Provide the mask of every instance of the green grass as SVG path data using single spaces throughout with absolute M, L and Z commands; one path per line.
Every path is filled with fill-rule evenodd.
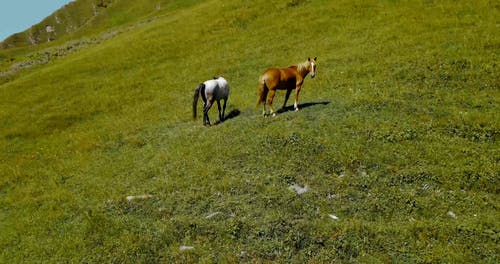
M 0 84 L 0 189 L 0 263 L 31 262 L 152 263 L 194 262 L 397 263 L 497 263 L 499 259 L 499 95 L 498 5 L 490 1 L 253 1 L 208 1 L 172 2 L 170 7 L 156 11 L 155 20 L 143 23 L 144 16 L 120 16 L 133 1 L 116 2 L 101 31 L 76 33 L 48 47 L 56 49 L 87 37 L 119 29 L 119 34 L 14 74 Z M 263 118 L 255 107 L 258 76 L 269 66 L 287 66 L 304 60 L 318 55 L 318 70 L 316 79 L 307 78 L 300 96 L 301 111 L 283 113 L 274 118 Z M 192 95 L 199 82 L 223 74 L 232 86 L 227 112 L 239 110 L 240 114 L 220 125 L 204 128 L 201 119 L 191 120 Z M 23 58 L 43 48 L 1 51 L 4 57 Z M 289 188 L 293 185 L 308 186 L 308 192 L 299 195 Z M 126 201 L 126 196 L 151 194 L 149 199 Z M 275 105 L 281 105 L 285 93 L 278 93 Z M 193 250 L 180 251 L 180 246 L 194 246 Z M 216 108 L 209 113 L 216 120 Z
M 84 36 L 88 37 L 94 34 L 124 26 L 132 22 L 137 22 L 138 20 L 151 19 L 159 15 L 165 15 L 169 13 L 192 5 L 197 1 L 192 0 L 184 1 L 171 1 L 163 0 L 151 1 L 111 0 L 80 0 L 70 2 L 37 24 L 22 32 L 17 33 L 7 38 L 0 43 L 0 48 L 19 48 L 37 45 L 50 45 L 50 42 Z M 55 30 L 52 32 L 46 32 L 46 26 L 49 25 Z

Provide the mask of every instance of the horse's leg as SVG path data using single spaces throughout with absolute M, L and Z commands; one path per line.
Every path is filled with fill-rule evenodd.
M 208 112 L 210 109 L 213 103 L 213 99 L 208 99 L 204 109 L 204 125 L 210 125 L 210 121 L 209 119 Z
M 217 100 L 218 111 L 219 115 L 219 121 L 223 122 L 221 121 L 224 121 L 221 119 L 223 119 L 221 115 L 221 107 L 220 100 Z
M 292 91 L 292 89 L 287 89 L 285 97 L 285 101 L 284 101 L 282 109 L 284 110 L 286 106 L 286 104 Z
M 276 116 L 276 113 L 275 113 L 272 105 L 276 90 L 270 90 L 268 96 L 268 101 L 269 105 L 270 113 L 273 117 Z
M 203 109 L 203 124 L 206 125 L 206 111 L 208 102 L 206 96 L 204 92 L 202 93 Z
M 266 99 L 263 103 L 263 109 L 262 114 L 265 118 L 266 114 Z
M 265 116 L 266 114 L 266 106 L 267 98 L 269 90 L 265 85 L 264 83 L 263 83 L 259 85 L 258 94 L 259 92 L 259 104 L 262 103 L 263 105 L 263 110 L 262 115 Z
M 298 100 L 301 87 L 302 86 L 297 86 L 296 88 L 295 95 L 294 110 L 297 111 L 299 110 L 298 105 Z
M 222 112 L 221 121 L 224 121 L 225 119 L 225 112 L 226 108 L 227 98 L 225 99 L 224 100 Z

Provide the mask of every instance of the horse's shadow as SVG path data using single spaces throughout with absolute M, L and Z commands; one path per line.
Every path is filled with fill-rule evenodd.
M 224 122 L 234 118 L 240 115 L 241 113 L 241 111 L 237 109 L 235 109 L 231 111 L 226 115 L 225 116 L 224 121 L 219 120 L 214 123 L 214 125 L 218 125 Z
M 219 120 L 214 123 L 214 125 L 218 125 L 231 119 L 238 117 L 241 113 L 241 111 L 237 109 L 235 109 L 226 114 L 223 122 Z M 321 101 L 319 102 L 314 102 L 302 103 L 298 105 L 299 109 L 303 109 L 309 107 L 317 105 L 327 105 L 331 102 L 327 101 Z M 294 111 L 294 107 L 295 106 L 291 105 L 285 107 L 278 110 L 277 113 L 283 113 L 291 111 Z
M 323 101 L 319 102 L 314 102 L 302 103 L 298 105 L 298 108 L 301 109 L 317 105 L 327 105 L 331 102 L 327 101 Z M 290 106 L 287 106 L 278 110 L 277 113 L 283 113 L 291 111 L 294 111 L 294 106 L 292 105 L 288 105 Z

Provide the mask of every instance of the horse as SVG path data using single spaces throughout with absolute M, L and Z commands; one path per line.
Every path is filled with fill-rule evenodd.
M 211 80 L 208 80 L 200 84 L 195 90 L 193 104 L 193 118 L 196 118 L 197 114 L 197 104 L 200 93 L 204 104 L 203 112 L 204 116 L 203 124 L 206 126 L 210 126 L 210 122 L 208 112 L 212 106 L 215 100 L 217 103 L 219 114 L 219 118 L 220 122 L 223 122 L 225 117 L 224 116 L 225 111 L 230 89 L 229 83 L 222 77 L 215 77 Z M 221 106 L 220 101 L 224 99 L 222 111 L 221 113 Z
M 310 72 L 311 78 L 315 78 L 316 64 L 317 56 L 312 60 L 309 58 L 305 61 L 296 65 L 285 68 L 269 68 L 259 77 L 258 95 L 259 97 L 257 107 L 259 107 L 263 102 L 263 115 L 266 116 L 266 97 L 269 104 L 270 114 L 274 117 L 276 114 L 272 105 L 276 90 L 286 90 L 285 100 L 283 104 L 283 109 L 284 109 L 291 93 L 294 88 L 295 92 L 294 110 L 298 112 L 298 97 L 305 78 Z

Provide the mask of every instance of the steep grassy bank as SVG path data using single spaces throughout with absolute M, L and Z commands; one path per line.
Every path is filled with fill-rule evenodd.
M 28 69 L 0 87 L 0 143 L 3 150 L 0 154 L 0 241 L 2 262 L 265 262 L 475 262 L 498 263 L 499 110 L 497 17 L 499 6 L 489 2 L 426 2 L 306 1 L 241 3 L 237 1 L 205 1 L 186 8 L 39 67 Z M 301 97 L 302 111 L 282 113 L 275 118 L 263 118 L 255 108 L 258 76 L 266 67 L 292 64 L 318 55 L 318 77 L 306 80 Z M 198 83 L 215 75 L 224 75 L 233 86 L 228 109 L 242 112 L 220 125 L 205 129 L 199 120 L 191 121 L 192 92 Z M 150 198 L 127 201 L 126 196 L 151 194 Z M 292 186 L 307 187 L 307 192 L 298 195 Z M 283 93 L 278 95 L 276 105 L 283 101 Z M 180 250 L 180 246 L 194 246 L 191 250 Z
M 193 5 L 196 1 L 191 0 L 185 1 L 150 0 L 142 1 L 120 0 L 78 0 L 70 2 L 37 24 L 22 32 L 16 33 L 0 42 L 0 48 L 5 49 L 17 48 L 30 46 L 32 47 L 61 39 L 64 40 L 73 39 L 79 36 L 87 36 L 117 28 L 139 20 L 150 18 Z

